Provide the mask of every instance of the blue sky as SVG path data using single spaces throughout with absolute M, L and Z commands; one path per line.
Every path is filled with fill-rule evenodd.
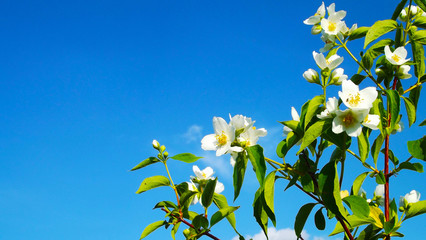
M 19 1 L 3 0 L 0 10 L 0 51 L 0 170 L 0 239 L 11 240 L 30 239 L 138 239 L 145 226 L 164 217 L 161 211 L 152 209 L 156 202 L 174 197 L 170 189 L 157 189 L 141 195 L 134 194 L 143 178 L 165 173 L 161 165 L 134 172 L 127 171 L 147 157 L 156 154 L 150 145 L 153 138 L 166 145 L 170 155 L 188 151 L 205 158 L 197 163 L 201 168 L 212 166 L 225 186 L 225 195 L 232 199 L 232 172 L 228 156 L 216 158 L 213 152 L 203 152 L 200 147 L 201 137 L 214 131 L 211 125 L 213 115 L 227 118 L 229 113 L 247 115 L 256 120 L 256 127 L 266 127 L 269 135 L 260 141 L 267 155 L 276 159 L 275 147 L 282 137 L 282 126 L 277 122 L 290 119 L 290 106 L 299 109 L 306 100 L 322 93 L 320 88 L 306 83 L 301 74 L 309 68 L 316 68 L 311 52 L 322 47 L 322 43 L 302 21 L 313 14 L 322 2 L 318 1 L 268 1 L 258 2 L 236 1 L 71 1 Z M 371 25 L 377 20 L 390 18 L 398 1 L 361 1 L 336 1 L 336 10 L 347 10 L 346 24 Z M 296 212 L 309 198 L 292 189 L 282 192 L 286 182 L 276 186 L 277 229 L 292 228 Z M 237 224 L 241 233 L 253 236 L 260 231 L 252 216 L 251 202 L 258 183 L 249 170 L 240 198 L 234 204 L 243 206 L 237 211 Z M 426 196 L 424 175 L 406 171 L 391 180 L 399 185 L 392 187 L 395 199 L 415 188 Z M 403 160 L 407 158 L 404 142 L 422 137 L 425 129 L 413 128 L 407 130 L 399 137 L 392 137 L 391 142 Z M 415 239 L 425 227 L 426 218 L 422 216 L 415 222 L 411 220 L 400 230 L 410 239 Z M 192 173 L 192 165 L 170 162 L 176 182 L 188 181 Z M 317 231 L 311 218 L 306 229 L 312 240 L 315 236 L 327 239 L 327 234 L 334 226 L 330 223 L 325 231 Z M 222 239 L 231 239 L 236 235 L 227 224 L 220 224 L 217 231 Z M 357 71 L 348 55 L 338 51 L 346 59 L 342 65 L 349 76 Z M 147 239 L 169 238 L 168 230 L 159 230 Z M 363 186 L 371 198 L 375 187 L 373 180 Z M 418 121 L 425 119 L 425 108 L 420 104 Z M 355 53 L 361 51 L 361 41 L 352 44 Z M 347 176 L 347 187 L 355 176 L 350 171 Z M 335 87 L 330 93 L 336 96 L 339 88 Z M 368 15 L 364 6 L 375 10 Z M 419 103 L 426 101 L 423 95 Z

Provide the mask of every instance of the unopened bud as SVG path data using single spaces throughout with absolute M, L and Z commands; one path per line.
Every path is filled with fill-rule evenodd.
M 348 76 L 344 74 L 344 69 L 342 68 L 336 68 L 332 73 L 331 77 L 331 81 L 330 83 L 334 85 L 341 85 L 343 80 L 347 80 Z
M 406 21 L 407 17 L 407 13 L 405 9 L 403 9 L 400 14 L 399 17 L 400 20 L 402 21 Z
M 157 158 L 161 160 L 163 159 L 163 156 L 160 152 L 158 155 L 157 153 Z
M 160 146 L 160 145 L 158 141 L 154 139 L 152 142 L 152 146 L 156 149 L 158 150 Z
M 311 34 L 316 35 L 321 33 L 322 32 L 322 28 L 321 25 L 314 25 L 311 29 Z
M 166 150 L 163 154 L 165 158 L 167 158 L 169 154 Z
M 184 231 L 183 229 L 183 233 L 186 238 L 190 235 L 190 230 L 189 229 L 185 229 Z
M 161 147 L 160 145 L 160 151 L 163 152 L 164 152 L 166 148 L 163 144 Z
M 318 72 L 313 69 L 309 69 L 303 73 L 303 76 L 308 82 L 313 83 L 320 83 Z

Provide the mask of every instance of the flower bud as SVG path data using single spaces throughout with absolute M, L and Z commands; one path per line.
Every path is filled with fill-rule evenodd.
M 416 6 L 411 5 L 410 10 L 410 16 L 412 17 L 416 15 L 418 11 L 418 7 Z
M 188 238 L 190 234 L 190 230 L 189 229 L 185 229 L 184 231 L 183 229 L 183 233 L 186 238 Z
M 317 72 L 313 69 L 309 69 L 303 73 L 303 77 L 309 82 L 312 83 L 320 83 L 319 76 Z
M 322 32 L 322 28 L 321 25 L 314 25 L 311 29 L 311 34 L 316 35 L 321 33 Z
M 331 77 L 331 81 L 330 83 L 334 85 L 341 85 L 343 80 L 347 80 L 348 76 L 344 74 L 344 69 L 342 68 L 336 68 L 332 73 Z
M 163 144 L 161 147 L 160 145 L 160 151 L 163 152 L 164 152 L 166 148 Z
M 385 77 L 386 74 L 385 73 L 381 68 L 377 68 L 376 67 L 375 72 L 378 77 Z
M 157 158 L 161 160 L 163 159 L 163 156 L 160 152 L 158 155 L 157 153 Z
M 400 14 L 399 17 L 400 20 L 402 21 L 406 21 L 407 17 L 407 14 L 405 9 L 403 9 Z
M 163 154 L 165 158 L 167 158 L 169 154 L 166 150 Z
M 160 146 L 159 142 L 158 141 L 154 139 L 152 142 L 153 149 L 154 148 L 158 150 Z
M 410 70 L 410 66 L 408 65 L 401 65 L 398 70 L 397 75 L 399 79 L 407 79 L 412 77 L 412 75 L 408 73 Z

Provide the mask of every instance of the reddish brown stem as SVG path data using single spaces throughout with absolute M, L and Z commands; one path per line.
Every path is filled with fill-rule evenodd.
M 182 222 L 191 228 L 196 229 L 195 226 L 190 223 L 183 218 L 179 216 L 177 216 L 173 214 L 170 214 L 174 217 L 178 219 L 178 221 Z M 212 239 L 217 240 L 221 240 L 208 232 L 205 232 L 201 235 L 205 235 L 211 238 Z M 164 208 L 162 208 L 160 209 L 167 213 L 169 213 L 171 212 Z
M 336 217 L 343 227 L 346 233 L 350 240 L 354 240 L 354 239 L 350 231 L 345 223 L 342 219 Z

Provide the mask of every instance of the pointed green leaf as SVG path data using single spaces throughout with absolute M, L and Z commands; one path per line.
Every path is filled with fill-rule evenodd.
M 401 96 L 403 98 L 405 105 L 409 122 L 409 126 L 411 126 L 416 120 L 416 110 L 414 105 L 410 99 L 405 97 Z
M 353 185 L 352 186 L 352 194 L 354 195 L 358 195 L 364 181 L 366 177 L 369 173 L 370 172 L 365 172 L 363 173 L 358 176 L 357 177 L 354 181 Z
M 320 120 L 311 125 L 304 134 L 301 146 L 297 154 L 299 154 L 308 146 L 315 140 L 324 132 L 329 128 L 331 127 L 331 121 L 329 120 L 323 121 L 325 120 Z
M 170 184 L 169 179 L 163 176 L 152 176 L 154 177 L 149 177 L 145 179 L 144 179 L 139 188 L 136 192 L 138 194 L 142 193 L 151 189 L 152 189 L 163 186 L 169 186 Z
M 208 229 L 208 225 L 209 225 L 208 219 L 203 215 L 205 214 L 201 214 L 197 215 L 193 220 L 192 223 L 196 229 L 201 229 L 199 228 Z
M 415 158 L 420 159 L 426 161 L 426 136 L 421 137 L 423 138 L 413 141 L 409 141 L 407 142 L 408 148 L 409 153 Z
M 361 62 L 364 67 L 368 69 L 371 69 L 374 63 L 374 60 L 379 56 L 384 53 L 384 47 L 388 45 L 393 45 L 393 40 L 389 39 L 385 39 L 381 40 L 376 43 L 369 48 L 362 57 Z
M 408 0 L 402 0 L 397 6 L 393 14 L 391 19 L 393 20 L 397 20 L 397 19 L 403 8 L 404 8 L 407 1 Z
M 178 209 L 178 207 L 173 202 L 169 201 L 162 201 L 158 203 L 157 203 L 154 208 L 154 209 L 159 208 L 161 208 L 166 207 L 170 209 L 170 208 L 173 209 Z
M 143 231 L 141 235 L 140 239 L 142 239 L 149 235 L 149 234 L 153 232 L 157 229 L 166 224 L 167 222 L 163 220 L 164 221 L 159 221 L 149 224 Z
M 310 203 L 303 205 L 296 216 L 294 227 L 296 236 L 300 238 L 301 236 L 301 234 L 307 219 L 316 203 Z
M 386 92 L 388 99 L 388 103 L 390 108 L 391 118 L 391 130 L 395 129 L 395 125 L 396 125 L 399 114 L 400 108 L 400 98 L 399 93 L 395 90 L 386 90 Z
M 217 181 L 217 178 L 208 180 L 203 192 L 202 191 L 201 201 L 202 205 L 207 208 L 208 207 L 210 206 L 213 200 L 214 193 Z
M 131 169 L 131 171 L 137 170 L 147 166 L 154 163 L 158 162 L 160 161 L 156 158 L 154 157 L 150 157 L 144 160 L 140 163 Z
M 234 207 L 230 206 L 232 207 L 226 207 L 221 209 L 212 215 L 210 222 L 210 228 L 227 216 L 237 210 L 240 207 Z
M 256 191 L 255 196 L 255 198 L 253 204 L 254 216 L 256 220 L 256 221 L 262 229 L 266 236 L 267 234 L 268 216 L 264 207 L 264 203 L 263 190 L 264 189 L 260 188 Z
M 419 86 L 415 88 L 410 91 L 409 98 L 413 104 L 415 108 L 416 110 L 417 108 L 418 102 L 420 97 L 420 93 L 422 88 L 422 86 Z
M 413 40 L 413 38 L 416 38 L 415 33 L 412 29 L 412 31 L 409 31 L 410 40 L 413 42 L 411 44 L 413 55 L 415 65 L 413 66 L 415 67 L 414 72 L 416 77 L 421 78 L 423 75 L 425 71 L 424 54 L 424 49 L 422 44 L 418 41 Z M 422 30 L 420 31 L 424 31 L 426 30 Z
M 371 150 L 371 155 L 373 158 L 375 165 L 377 162 L 378 156 L 380 152 L 382 144 L 383 144 L 385 137 L 381 134 L 380 133 L 373 143 Z
M 404 219 L 404 221 L 408 219 L 421 214 L 426 213 L 426 200 L 423 200 L 412 204 L 409 208 Z
M 426 119 L 422 121 L 419 125 L 420 126 L 425 126 L 426 124 Z
M 181 223 L 182 222 L 177 222 L 173 227 L 171 231 L 171 235 L 173 240 L 175 240 L 175 237 L 176 233 L 178 230 Z
M 233 177 L 234 195 L 234 201 L 236 200 L 239 195 L 244 179 L 245 173 L 247 166 L 247 162 L 248 160 L 246 155 L 243 151 L 242 153 L 239 153 L 234 167 Z
M 265 180 L 264 189 L 264 195 L 266 204 L 269 209 L 274 213 L 274 195 L 275 179 L 276 171 L 278 170 L 275 170 L 268 174 Z
M 426 12 L 426 1 L 424 0 L 414 0 L 414 3 L 418 6 L 424 11 Z
M 173 159 L 188 163 L 192 163 L 198 160 L 199 159 L 203 158 L 202 157 L 198 157 L 190 153 L 183 153 L 170 157 Z
M 365 161 L 368 157 L 370 148 L 370 145 L 367 133 L 368 129 L 364 127 L 361 133 L 357 138 L 358 140 L 358 144 L 359 154 L 362 162 L 364 163 Z
M 370 218 L 361 218 L 355 215 L 351 215 L 347 217 L 347 220 L 350 224 L 349 228 L 352 229 L 356 227 L 372 223 L 374 223 L 374 220 Z M 340 223 L 338 221 L 335 228 L 330 235 L 331 236 L 335 235 L 339 233 L 344 232 L 344 229 Z
M 263 186 L 263 184 L 265 177 L 266 169 L 266 165 L 263 153 L 263 148 L 259 145 L 255 145 L 247 148 L 246 149 L 249 158 L 253 166 L 253 170 L 255 171 L 257 179 L 258 179 L 260 186 Z
M 383 21 L 378 21 L 371 26 L 366 35 L 364 45 L 364 49 L 373 41 L 385 34 L 393 30 L 397 27 L 397 22 L 393 20 L 381 20 Z
M 368 204 L 366 200 L 360 196 L 352 195 L 344 198 L 343 199 L 343 200 L 349 207 L 352 211 L 353 215 L 355 215 L 361 218 L 367 218 L 369 217 L 370 209 Z
M 192 191 L 186 191 L 180 196 L 179 201 L 180 205 L 185 206 L 189 206 L 192 202 L 194 195 L 198 192 Z
M 223 209 L 229 207 L 226 197 L 223 195 L 215 193 L 213 199 L 214 204 L 220 209 Z M 233 213 L 231 213 L 226 216 L 226 217 L 228 221 L 234 230 L 238 235 L 240 235 L 237 230 L 236 227 L 236 223 L 235 214 Z
M 351 34 L 348 39 L 348 41 L 350 41 L 361 38 L 365 36 L 366 36 L 367 33 L 370 28 L 371 27 L 360 27 L 356 29 L 351 33 Z
M 304 124 L 304 129 L 306 129 L 311 120 L 316 114 L 319 106 L 324 103 L 324 96 L 322 95 L 318 95 L 320 96 L 316 96 L 312 99 L 309 102 L 307 110 L 305 117 Z
M 421 173 L 423 173 L 423 165 L 419 163 L 413 163 L 407 162 L 403 162 L 403 164 L 402 162 L 398 168 L 398 172 L 399 171 L 403 169 L 411 170 Z
M 380 171 L 376 176 L 376 178 L 375 179 L 377 184 L 385 184 L 386 182 L 386 181 L 383 171 Z
M 413 23 L 414 26 L 421 28 L 426 28 L 426 17 L 420 16 L 418 17 L 416 17 L 415 21 Z

